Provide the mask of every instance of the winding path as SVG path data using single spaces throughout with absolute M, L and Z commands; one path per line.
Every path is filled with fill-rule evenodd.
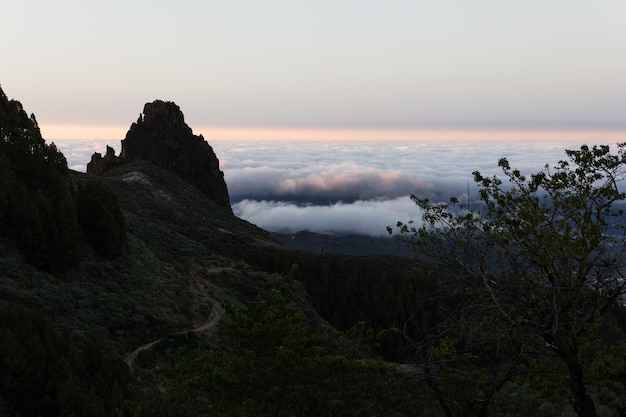
M 218 301 L 212 299 L 212 304 L 213 308 L 208 321 L 199 326 L 192 329 L 176 333 L 176 335 L 182 335 L 192 333 L 202 333 L 211 330 L 219 323 L 223 316 L 225 311 Z M 140 352 L 150 349 L 162 341 L 163 337 L 145 344 L 139 347 L 135 350 L 124 357 L 124 361 L 128 366 L 131 369 L 136 358 Z
M 210 296 L 204 287 L 197 278 L 188 272 L 187 275 L 190 280 L 190 285 L 193 289 L 195 283 L 195 289 L 198 293 L 202 294 L 205 300 L 211 303 L 212 307 L 211 313 L 209 316 L 208 321 L 194 328 L 176 333 L 174 335 L 182 335 L 192 333 L 199 333 L 208 332 L 214 329 L 224 316 L 225 311 L 219 302 Z M 125 355 L 124 360 L 128 367 L 132 370 L 134 362 L 140 352 L 145 351 L 150 349 L 162 341 L 165 338 L 161 338 L 145 344 L 139 347 L 129 354 Z M 226 268 L 212 268 L 208 271 L 214 273 Z

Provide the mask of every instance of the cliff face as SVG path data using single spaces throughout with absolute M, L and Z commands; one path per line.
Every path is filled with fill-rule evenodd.
M 123 141 L 120 156 L 115 156 L 114 150 L 108 146 L 105 157 L 95 152 L 87 166 L 87 174 L 100 175 L 122 164 L 143 160 L 176 174 L 199 189 L 210 198 L 222 206 L 230 208 L 229 196 L 223 173 L 219 168 L 219 161 L 212 148 L 204 139 L 202 135 L 194 135 L 191 128 L 185 123 L 183 113 L 175 103 L 158 100 L 145 104 L 143 113 L 136 122 L 132 124 Z

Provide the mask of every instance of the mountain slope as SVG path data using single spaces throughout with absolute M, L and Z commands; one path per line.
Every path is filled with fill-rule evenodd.
M 140 159 L 112 166 L 98 176 L 69 171 L 60 178 L 69 205 L 90 184 L 96 183 L 109 202 L 118 201 L 123 217 L 124 235 L 122 250 L 106 257 L 87 244 L 92 236 L 77 235 L 73 243 L 82 249 L 63 269 L 47 269 L 31 262 L 11 234 L 0 237 L 0 313 L 23 310 L 15 320 L 0 321 L 0 368 L 5 376 L 0 382 L 0 415 L 22 416 L 93 415 L 206 415 L 219 408 L 219 415 L 240 415 L 243 411 L 260 415 L 309 415 L 312 409 L 318 414 L 356 415 L 375 408 L 383 415 L 413 415 L 413 400 L 401 386 L 402 377 L 395 374 L 369 350 L 327 324 L 331 317 L 319 317 L 314 302 L 334 306 L 340 299 L 325 302 L 333 285 L 354 269 L 362 276 L 375 275 L 390 264 L 374 262 L 379 266 L 355 269 L 361 258 L 313 254 L 287 248 L 265 231 L 234 216 L 229 208 L 177 174 Z M 52 364 L 37 371 L 29 363 Z M 213 333 L 210 339 L 202 331 L 208 323 Z M 310 294 L 322 282 L 327 289 L 315 291 L 315 301 Z M 28 392 L 30 397 L 17 398 L 14 392 Z M 2 157 L 3 168 L 14 160 Z M 203 366 L 187 367 L 198 360 Z M 12 191 L 2 183 L 1 192 Z M 200 380 L 207 382 L 201 387 L 194 385 Z M 20 323 L 35 323 L 21 329 Z M 343 319 L 342 327 L 353 324 Z M 352 388 L 344 389 L 347 380 Z

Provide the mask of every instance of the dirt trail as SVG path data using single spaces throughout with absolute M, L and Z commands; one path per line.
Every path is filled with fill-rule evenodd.
M 198 333 L 207 332 L 211 330 L 219 323 L 223 316 L 225 311 L 218 301 L 212 300 L 213 309 L 208 321 L 192 329 L 176 333 L 175 335 L 182 335 L 192 333 Z M 163 337 L 145 344 L 139 347 L 135 350 L 124 357 L 124 361 L 128 366 L 131 369 L 136 358 L 140 352 L 150 349 L 162 341 Z
M 225 311 L 219 302 L 210 296 L 205 287 L 196 277 L 189 273 L 188 274 L 191 288 L 197 293 L 201 294 L 206 301 L 210 302 L 212 306 L 212 310 L 207 321 L 194 328 L 176 333 L 174 335 L 182 335 L 192 333 L 198 333 L 209 332 L 214 329 L 219 322 L 223 318 Z M 139 347 L 124 357 L 124 361 L 132 371 L 133 364 L 139 353 L 150 349 L 162 341 L 165 338 L 161 338 L 145 344 Z M 218 272 L 221 270 L 227 268 L 214 268 L 207 272 Z

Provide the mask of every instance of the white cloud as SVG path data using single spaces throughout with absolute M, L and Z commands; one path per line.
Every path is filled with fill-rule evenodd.
M 242 142 L 214 141 L 209 140 L 224 172 L 234 211 L 240 217 L 269 230 L 295 232 L 304 229 L 322 233 L 361 233 L 373 235 L 386 235 L 385 226 L 395 225 L 397 221 L 419 220 L 419 210 L 408 196 L 412 193 L 437 201 L 447 201 L 453 195 L 465 201 L 469 187 L 470 198 L 475 201 L 478 197 L 471 173 L 479 169 L 483 175 L 501 174 L 496 162 L 501 158 L 508 157 L 511 166 L 531 174 L 542 169 L 546 163 L 554 164 L 565 157 L 564 149 L 579 149 L 580 144 L 561 141 L 483 141 L 329 142 L 296 141 Z M 104 153 L 107 144 L 119 151 L 119 141 L 68 142 L 56 143 L 65 155 L 71 168 L 83 172 L 94 151 Z
M 270 231 L 286 233 L 294 233 L 301 230 L 307 230 L 319 233 L 355 233 L 376 236 L 387 236 L 386 226 L 394 227 L 398 220 L 405 222 L 411 219 L 419 218 L 419 209 L 408 196 L 388 200 L 375 200 L 357 201 L 353 203 L 344 203 L 340 202 L 329 205 L 299 205 L 287 202 L 244 200 L 233 205 L 233 210 L 236 215 Z
M 341 233 L 354 232 L 375 235 L 384 235 L 386 226 L 395 225 L 397 221 L 420 220 L 419 210 L 409 198 L 411 193 L 436 201 L 448 201 L 451 196 L 467 199 L 468 191 L 472 202 L 479 198 L 471 173 L 477 169 L 484 175 L 499 175 L 498 160 L 507 156 L 512 166 L 526 173 L 538 172 L 547 163 L 552 165 L 565 158 L 564 149 L 579 149 L 580 143 L 528 141 L 501 142 L 489 141 L 404 142 L 395 143 L 377 142 L 298 142 L 250 143 L 240 144 L 216 142 L 214 148 L 219 158 L 225 162 L 224 170 L 235 213 L 240 217 L 271 231 L 294 232 L 304 229 L 322 233 Z
M 432 198 L 446 199 L 450 196 L 466 193 L 468 183 L 473 184 L 472 172 L 478 170 L 487 175 L 498 174 L 497 161 L 502 157 L 508 157 L 512 165 L 526 172 L 535 172 L 543 168 L 545 162 L 555 163 L 564 157 L 564 149 L 580 146 L 563 142 L 494 142 L 459 141 L 425 142 L 297 142 L 233 143 L 217 141 L 213 145 L 223 168 L 231 197 L 235 202 L 243 199 L 268 200 L 311 201 L 328 203 L 396 197 L 416 193 Z
M 429 184 L 395 170 L 383 170 L 347 162 L 349 163 L 327 164 L 316 163 L 315 165 L 284 169 L 266 166 L 261 166 L 257 162 L 254 166 L 226 169 L 225 174 L 231 197 L 235 202 L 246 198 L 259 199 L 274 199 L 294 201 L 332 203 L 340 200 L 347 201 L 365 200 L 376 198 L 390 198 L 413 193 L 420 189 L 429 189 Z
M 87 141 L 67 140 L 62 140 L 60 141 L 53 141 L 57 147 L 64 155 L 70 169 L 81 172 L 85 172 L 87 164 L 91 159 L 91 156 L 96 152 L 101 153 L 103 156 L 106 152 L 106 145 L 110 146 L 116 150 L 118 154 L 121 146 L 120 141 L 94 140 Z

